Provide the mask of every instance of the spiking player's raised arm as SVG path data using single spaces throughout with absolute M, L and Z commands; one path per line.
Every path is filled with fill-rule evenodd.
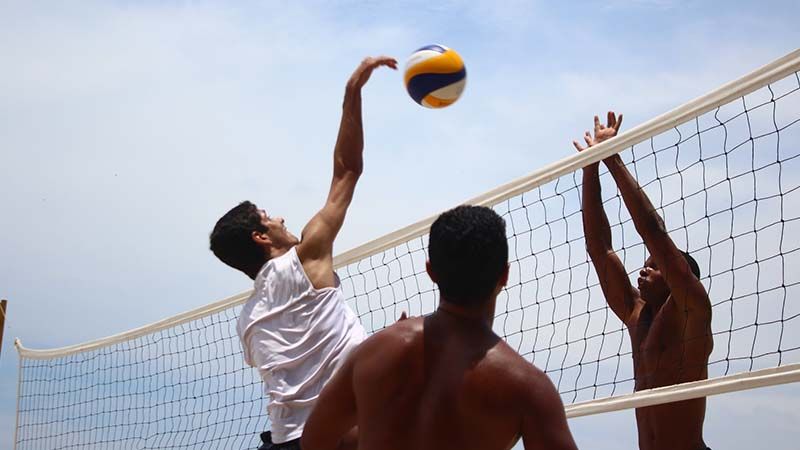
M 348 81 L 345 90 L 342 118 L 333 156 L 333 175 L 330 189 L 325 205 L 309 222 L 303 230 L 297 250 L 304 267 L 314 286 L 318 288 L 334 286 L 332 263 L 333 242 L 343 223 L 347 209 L 351 202 L 357 182 L 363 170 L 363 136 L 361 96 L 362 88 L 369 79 L 374 69 L 381 66 L 386 66 L 396 69 L 398 64 L 393 58 L 381 57 L 364 59 Z
M 375 69 L 382 66 L 396 68 L 396 61 L 390 57 L 365 58 L 346 83 L 340 128 L 333 155 L 333 175 L 328 196 L 323 207 L 306 225 L 299 240 L 286 229 L 283 218 L 274 216 L 246 201 L 236 206 L 218 221 L 210 237 L 212 251 L 224 262 L 254 279 L 254 292 L 242 308 L 237 326 L 246 363 L 258 369 L 264 383 L 265 395 L 271 399 L 268 408 L 272 429 L 262 434 L 263 449 L 298 450 L 305 423 L 324 384 L 331 378 L 350 352 L 367 337 L 356 315 L 345 305 L 342 292 L 332 266 L 333 243 L 342 225 L 357 182 L 362 172 L 363 131 L 362 127 L 361 90 Z

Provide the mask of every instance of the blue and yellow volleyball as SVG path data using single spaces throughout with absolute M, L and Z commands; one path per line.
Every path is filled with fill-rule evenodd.
M 414 101 L 423 106 L 430 108 L 441 108 L 446 107 L 456 102 L 463 92 L 466 82 L 466 70 L 463 61 L 458 53 L 451 49 L 442 45 L 435 44 L 425 46 L 415 51 L 409 58 L 406 64 L 404 80 L 407 91 Z

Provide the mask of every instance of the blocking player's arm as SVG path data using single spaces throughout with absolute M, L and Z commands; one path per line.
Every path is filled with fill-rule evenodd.
M 615 155 L 604 160 L 619 189 L 636 229 L 662 274 L 669 288 L 673 299 L 681 311 L 689 311 L 710 314 L 711 308 L 706 291 L 702 284 L 692 272 L 688 263 L 667 232 L 663 221 L 646 194 L 632 175 L 625 166 L 619 155 Z
M 547 376 L 535 369 L 531 368 L 537 373 L 530 378 L 525 395 L 527 406 L 522 422 L 522 433 L 523 445 L 526 450 L 540 449 L 573 450 L 577 448 L 568 426 L 564 407 L 560 397 L 552 383 Z
M 338 135 L 334 151 L 333 175 L 329 192 L 325 205 L 309 222 L 302 231 L 301 242 L 296 250 L 314 285 L 320 287 L 332 285 L 332 256 L 333 242 L 343 223 L 347 209 L 351 202 L 355 187 L 363 169 L 363 135 L 361 101 L 361 91 L 374 69 L 381 66 L 386 66 L 396 69 L 397 62 L 390 57 L 365 58 L 348 80 L 343 103 L 343 111 Z
M 597 274 L 604 295 L 609 306 L 616 315 L 625 323 L 633 309 L 635 300 L 639 296 L 638 292 L 631 284 L 623 263 L 613 249 L 610 225 L 602 203 L 599 175 L 599 164 L 595 163 L 583 168 L 582 195 L 582 217 L 587 249 Z M 622 122 L 622 115 L 617 118 L 612 112 L 608 113 L 607 127 L 600 123 L 599 118 L 595 115 L 594 137 L 587 131 L 583 137 L 588 147 L 595 145 L 616 135 Z M 584 147 L 573 140 L 574 145 L 578 151 L 583 151 Z
M 357 423 L 357 415 L 355 394 L 353 388 L 353 369 L 357 352 L 356 350 L 345 362 L 323 389 L 310 416 L 306 422 L 301 441 L 302 450 L 337 450 L 354 447 L 351 432 Z

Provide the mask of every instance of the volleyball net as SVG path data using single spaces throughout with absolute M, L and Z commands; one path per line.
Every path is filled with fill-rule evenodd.
M 571 417 L 648 405 L 800 380 L 800 270 L 800 131 L 800 51 L 796 51 L 756 71 L 582 153 L 574 155 L 466 202 L 493 207 L 506 221 L 511 265 L 509 282 L 498 298 L 494 328 L 509 344 L 553 379 Z M 31 350 L 16 341 L 20 357 L 18 407 L 15 443 L 16 449 L 105 449 L 252 448 L 257 433 L 268 429 L 267 404 L 257 372 L 244 364 L 235 324 L 247 292 L 178 316 L 101 340 L 55 350 Z M 713 351 L 708 362 L 708 380 L 635 393 L 631 345 L 625 327 L 609 309 L 586 251 L 581 214 L 581 168 L 618 152 L 664 220 L 672 240 L 696 259 L 712 305 Z M 434 216 L 334 258 L 347 301 L 370 333 L 391 325 L 404 311 L 416 316 L 434 312 L 438 293 L 425 272 L 427 233 Z M 602 201 L 610 222 L 615 249 L 633 279 L 648 255 L 609 173 L 601 169 Z

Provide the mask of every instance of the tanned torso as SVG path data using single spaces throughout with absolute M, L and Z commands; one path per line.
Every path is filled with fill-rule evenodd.
M 671 295 L 654 315 L 642 299 L 638 298 L 626 324 L 632 341 L 635 384 L 636 391 L 706 379 L 708 358 L 713 347 L 713 343 L 709 321 L 704 319 L 692 319 L 688 313 L 679 311 Z M 705 398 L 689 400 L 635 409 L 639 433 L 639 446 L 641 450 L 697 450 L 706 448 L 702 435 L 702 425 L 704 420 L 706 404 Z M 707 297 L 696 301 L 708 302 Z
M 533 380 L 544 380 L 545 375 L 524 360 L 487 327 L 480 331 L 452 320 L 442 312 L 426 318 L 408 319 L 383 332 L 381 338 L 364 344 L 375 348 L 363 348 L 359 355 L 367 355 L 354 367 L 353 380 L 358 414 L 359 450 L 507 450 L 514 446 L 522 429 L 522 415 L 530 406 L 521 388 Z

